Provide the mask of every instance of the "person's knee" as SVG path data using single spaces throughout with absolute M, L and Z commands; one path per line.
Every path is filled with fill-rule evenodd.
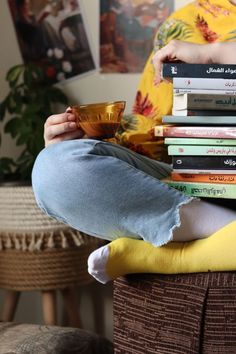
M 87 145 L 82 141 L 77 141 L 73 143 L 71 142 L 65 142 L 52 145 L 41 151 L 36 160 L 34 166 L 32 173 L 32 184 L 37 203 L 45 211 L 51 215 L 53 212 L 52 208 L 55 209 L 55 205 L 59 203 L 61 207 L 65 204 L 65 199 L 67 199 L 67 203 L 71 200 L 73 200 L 72 196 L 75 186 L 78 194 L 80 188 L 85 189 L 88 182 L 86 175 L 86 170 L 90 170 L 90 160 L 86 156 L 90 154 L 91 147 Z

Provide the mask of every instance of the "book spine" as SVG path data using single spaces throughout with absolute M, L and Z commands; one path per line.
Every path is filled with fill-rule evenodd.
M 207 94 L 224 95 L 236 95 L 236 91 L 223 90 L 211 89 L 203 89 L 179 88 L 174 88 L 173 91 L 174 95 L 179 94 L 183 94 L 187 93 L 194 94 Z
M 188 174 L 220 174 L 229 175 L 233 173 L 234 175 L 235 171 L 223 169 L 219 170 L 220 169 L 210 169 L 210 170 L 202 168 L 179 168 L 177 169 L 173 168 L 173 172 L 175 173 Z
M 228 170 L 235 171 L 236 173 L 236 157 L 232 156 L 233 157 L 217 156 L 177 156 L 173 155 L 172 158 L 173 168 L 176 169 L 199 169 L 212 170 L 210 169 L 217 170 Z
M 207 110 L 197 109 L 190 109 L 176 110 L 174 107 L 172 110 L 172 115 L 175 116 L 222 116 L 222 110 L 217 110 L 211 109 Z M 227 110 L 227 116 L 235 116 L 236 114 L 235 110 Z
M 194 182 L 213 183 L 217 183 L 224 184 L 222 183 L 231 184 L 236 184 L 236 174 L 194 174 L 180 173 L 172 172 L 171 177 L 173 181 Z
M 235 199 L 236 197 L 236 186 L 228 184 L 198 183 L 186 182 L 168 181 L 167 184 L 172 187 L 180 191 L 181 192 L 190 196 L 214 198 L 222 198 Z
M 173 107 L 175 110 L 188 109 L 199 110 L 197 109 L 205 110 L 203 109 L 210 110 L 236 110 L 236 97 L 232 96 L 231 95 L 226 97 L 223 95 L 199 94 L 185 94 L 183 95 L 175 95 L 174 98 L 174 103 Z M 185 102 L 184 103 L 184 98 L 186 98 Z
M 234 116 L 191 116 L 191 118 L 184 116 L 164 116 L 162 119 L 162 123 L 166 124 L 170 124 L 179 125 L 179 124 L 184 125 L 213 125 L 211 126 L 217 125 L 222 126 L 227 125 L 232 126 L 236 125 L 236 115 Z
M 236 156 L 236 147 L 232 146 L 231 147 L 227 146 L 213 146 L 195 145 L 197 146 L 191 145 L 172 145 L 168 146 L 168 154 L 171 155 L 199 156 L 203 155 L 206 156 Z
M 224 79 L 214 79 L 188 78 L 184 77 L 186 78 L 174 78 L 173 81 L 173 85 L 174 89 L 184 88 L 193 89 L 217 89 L 231 91 L 235 91 L 236 89 L 236 79 L 232 79 L 228 80 Z
M 164 126 L 159 125 L 161 126 L 155 126 L 154 131 L 154 136 L 159 137 L 186 137 L 209 138 L 232 139 L 236 139 L 236 127 L 205 127 L 177 126 L 170 126 L 162 125 Z
M 220 64 L 198 64 L 176 63 L 163 63 L 162 76 L 165 78 L 185 77 L 190 78 L 204 78 L 217 79 L 215 78 L 231 79 L 235 77 L 236 73 L 236 65 Z
M 232 139 L 216 139 L 198 138 L 166 138 L 165 137 L 164 142 L 166 145 L 211 145 L 230 146 L 236 146 L 236 140 Z

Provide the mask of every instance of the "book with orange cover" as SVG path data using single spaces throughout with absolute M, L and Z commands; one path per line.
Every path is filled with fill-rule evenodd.
M 236 184 L 236 174 L 200 174 L 186 173 L 182 173 L 172 172 L 171 177 L 172 180 L 175 181 L 198 182 L 213 183 L 233 184 Z

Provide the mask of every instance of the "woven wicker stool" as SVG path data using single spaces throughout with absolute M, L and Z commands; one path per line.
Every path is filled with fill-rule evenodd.
M 80 326 L 77 298 L 75 290 L 76 285 L 84 285 L 89 283 L 93 280 L 87 271 L 87 258 L 91 252 L 105 242 L 81 233 L 54 220 L 43 214 L 36 204 L 31 186 L 0 186 L 0 288 L 5 289 L 6 293 L 1 319 L 8 322 L 13 320 L 19 297 L 21 291 L 38 290 L 42 291 L 42 303 L 44 320 L 45 324 L 56 324 L 56 290 L 60 289 L 62 293 L 69 320 L 70 326 Z
M 138 354 L 210 354 L 236 354 L 236 272 L 218 272 L 216 273 L 208 273 L 173 275 L 161 275 L 157 274 L 151 275 L 139 274 L 120 278 L 114 282 L 114 331 L 115 353 Z

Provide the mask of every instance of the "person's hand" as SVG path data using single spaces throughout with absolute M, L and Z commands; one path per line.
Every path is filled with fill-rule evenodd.
M 72 112 L 70 106 L 65 113 L 58 114 L 48 117 L 45 123 L 44 128 L 44 136 L 45 146 L 62 141 L 66 140 L 70 140 L 83 137 L 84 133 L 82 129 L 78 128 L 75 120 L 75 116 Z
M 189 63 L 208 63 L 211 61 L 209 53 L 208 48 L 207 49 L 208 44 L 196 44 L 182 41 L 178 40 L 172 40 L 165 46 L 159 50 L 155 53 L 152 59 L 153 67 L 154 65 L 155 75 L 154 84 L 157 85 L 162 81 L 161 71 L 162 73 L 162 64 L 165 62 L 172 62 L 179 61 Z

